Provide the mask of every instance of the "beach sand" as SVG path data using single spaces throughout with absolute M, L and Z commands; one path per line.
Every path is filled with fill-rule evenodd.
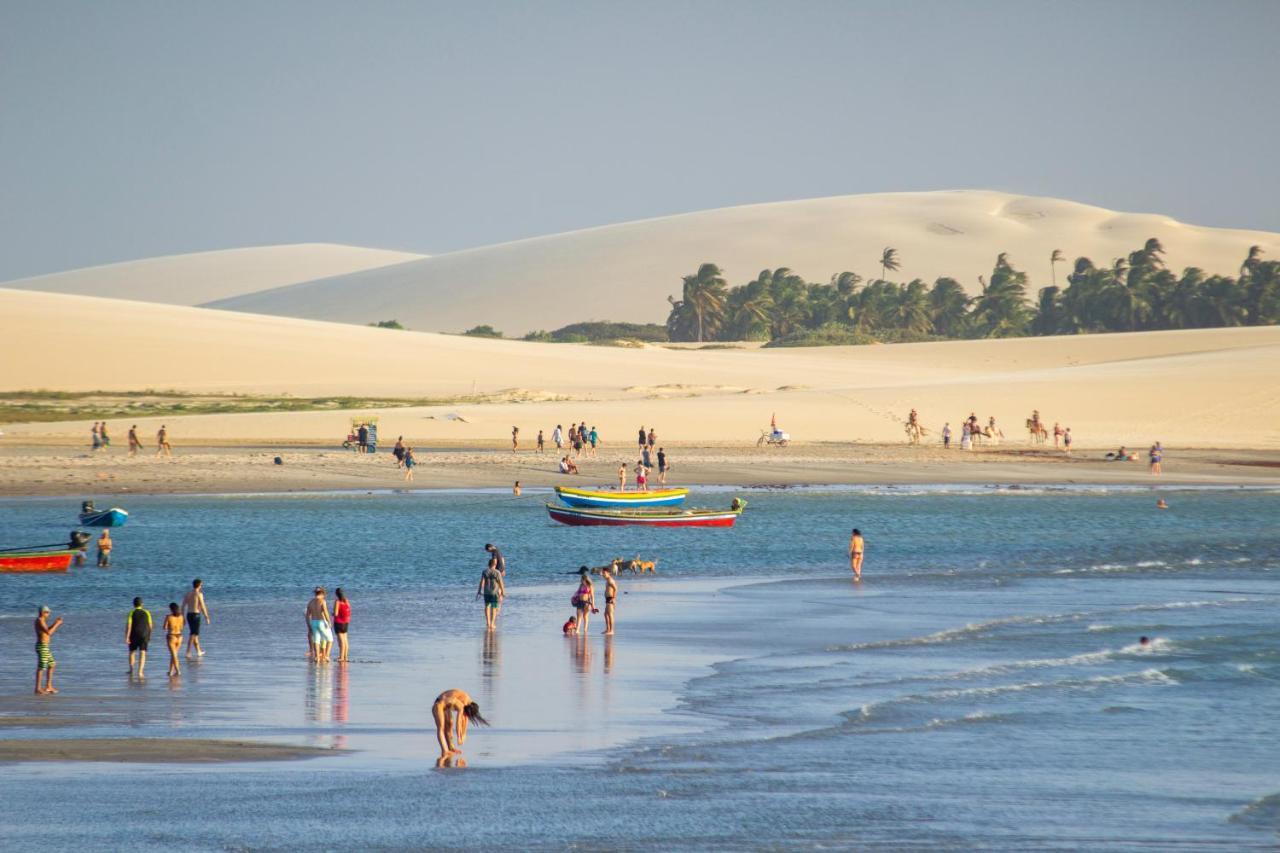
M 257 761 L 276 761 L 317 757 L 321 755 L 332 754 L 332 750 L 254 742 L 187 738 L 151 738 L 122 737 L 101 739 L 79 738 L 49 739 L 0 739 L 0 764 L 19 762 L 101 762 L 124 763 L 215 763 Z

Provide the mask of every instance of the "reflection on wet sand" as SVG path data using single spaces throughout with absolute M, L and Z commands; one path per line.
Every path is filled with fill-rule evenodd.
M 467 768 L 467 762 L 465 758 L 459 755 L 452 755 L 450 756 L 443 756 L 436 759 L 435 765 L 437 769 Z
M 486 681 L 501 675 L 501 645 L 498 631 L 485 632 L 481 655 L 481 674 Z

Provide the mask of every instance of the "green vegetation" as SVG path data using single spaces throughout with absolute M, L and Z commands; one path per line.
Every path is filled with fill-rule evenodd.
M 478 325 L 461 333 L 465 336 L 469 336 L 491 338 L 503 338 L 503 333 L 486 324 L 487 325 Z
M 1263 261 L 1259 246 L 1251 247 L 1237 277 L 1208 275 L 1197 268 L 1187 268 L 1179 275 L 1165 267 L 1161 242 L 1153 237 L 1137 250 L 1105 267 L 1096 267 L 1088 257 L 1077 258 L 1060 289 L 1056 269 L 1066 259 L 1059 249 L 1048 258 L 1051 284 L 1040 289 L 1034 305 L 1028 297 L 1029 275 L 1015 268 L 1006 253 L 999 254 L 989 276 L 979 276 L 981 293 L 971 298 L 956 279 L 941 276 L 930 285 L 918 278 L 904 284 L 885 279 L 903 263 L 894 249 L 887 246 L 878 261 L 883 276 L 867 283 L 855 272 L 839 272 L 824 284 L 807 282 L 788 268 L 765 270 L 748 283 L 730 288 L 717 265 L 706 263 L 683 280 L 682 299 L 672 299 L 667 328 L 671 341 L 768 341 L 768 346 L 803 346 L 1258 325 L 1280 324 L 1280 261 Z
M 561 343 L 584 343 L 613 344 L 618 341 L 664 342 L 669 341 L 667 328 L 659 324 L 642 324 L 600 321 L 591 321 L 571 324 L 551 332 L 540 330 L 525 335 L 523 340 L 530 341 Z
M 134 418 L 176 415 L 335 410 L 441 405 L 463 402 L 484 402 L 488 397 L 439 399 L 425 398 L 393 398 L 336 396 L 301 398 L 284 395 L 276 397 L 229 394 L 190 394 L 173 391 L 91 391 L 71 392 L 39 390 L 0 392 L 0 423 L 42 422 L 89 419 Z
M 399 330 L 405 330 L 405 327 L 393 318 L 392 320 L 385 320 L 367 324 L 372 327 Z

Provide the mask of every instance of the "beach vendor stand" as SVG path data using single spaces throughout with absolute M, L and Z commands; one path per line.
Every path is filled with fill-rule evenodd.
M 364 442 L 365 452 L 374 453 L 377 447 L 378 417 L 370 415 L 363 415 L 350 418 L 350 430 L 342 445 L 343 449 L 349 449 L 359 452 L 361 447 L 361 429 L 365 431 Z

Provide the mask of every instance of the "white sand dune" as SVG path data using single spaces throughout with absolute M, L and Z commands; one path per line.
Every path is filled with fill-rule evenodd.
M 490 393 L 513 401 L 494 403 L 459 402 L 383 412 L 384 430 L 422 440 L 502 439 L 517 424 L 530 440 L 538 430 L 584 418 L 600 427 L 610 441 L 628 439 L 639 424 L 656 425 L 666 441 L 752 441 L 774 412 L 798 440 L 899 441 L 904 417 L 913 405 L 933 430 L 975 412 L 984 419 L 993 414 L 1013 437 L 1032 408 L 1071 426 L 1081 447 L 1159 440 L 1181 446 L 1266 448 L 1280 446 L 1280 399 L 1274 378 L 1280 362 L 1280 327 L 1267 327 L 876 346 L 769 350 L 634 349 L 527 343 L 410 332 L 140 302 L 0 289 L 0 390 L 164 389 L 306 395 L 335 394 L 451 398 Z M 342 412 L 166 417 L 169 427 L 186 441 L 201 438 L 331 439 L 347 426 Z M 6 425 L 7 437 L 85 434 L 85 424 Z
M 681 277 L 708 260 L 722 266 L 731 284 L 743 284 L 765 268 L 788 266 L 812 281 L 827 281 L 832 274 L 849 269 L 867 278 L 879 275 L 878 261 L 885 246 L 897 248 L 903 266 L 893 279 L 954 277 L 975 293 L 978 275 L 990 272 L 997 253 L 1008 252 L 1014 265 L 1031 273 L 1031 293 L 1050 282 L 1049 256 L 1061 248 L 1069 262 L 1058 267 L 1059 282 L 1079 255 L 1105 266 L 1156 236 L 1166 245 L 1169 267 L 1199 266 L 1209 272 L 1235 275 L 1250 246 L 1261 245 L 1271 258 L 1280 255 L 1280 234 L 1199 227 L 1157 215 L 1122 213 L 1068 201 L 985 191 L 953 191 L 849 196 L 718 209 L 602 227 L 434 256 L 422 260 L 217 300 L 211 306 L 257 313 L 356 323 L 395 318 L 412 329 L 455 332 L 486 322 L 510 335 L 590 319 L 662 323 L 667 313 L 666 295 L 679 293 Z
M 419 254 L 323 243 L 255 247 L 175 255 L 105 265 L 5 282 L 4 287 L 125 299 L 181 305 L 194 305 L 273 288 L 423 259 Z

